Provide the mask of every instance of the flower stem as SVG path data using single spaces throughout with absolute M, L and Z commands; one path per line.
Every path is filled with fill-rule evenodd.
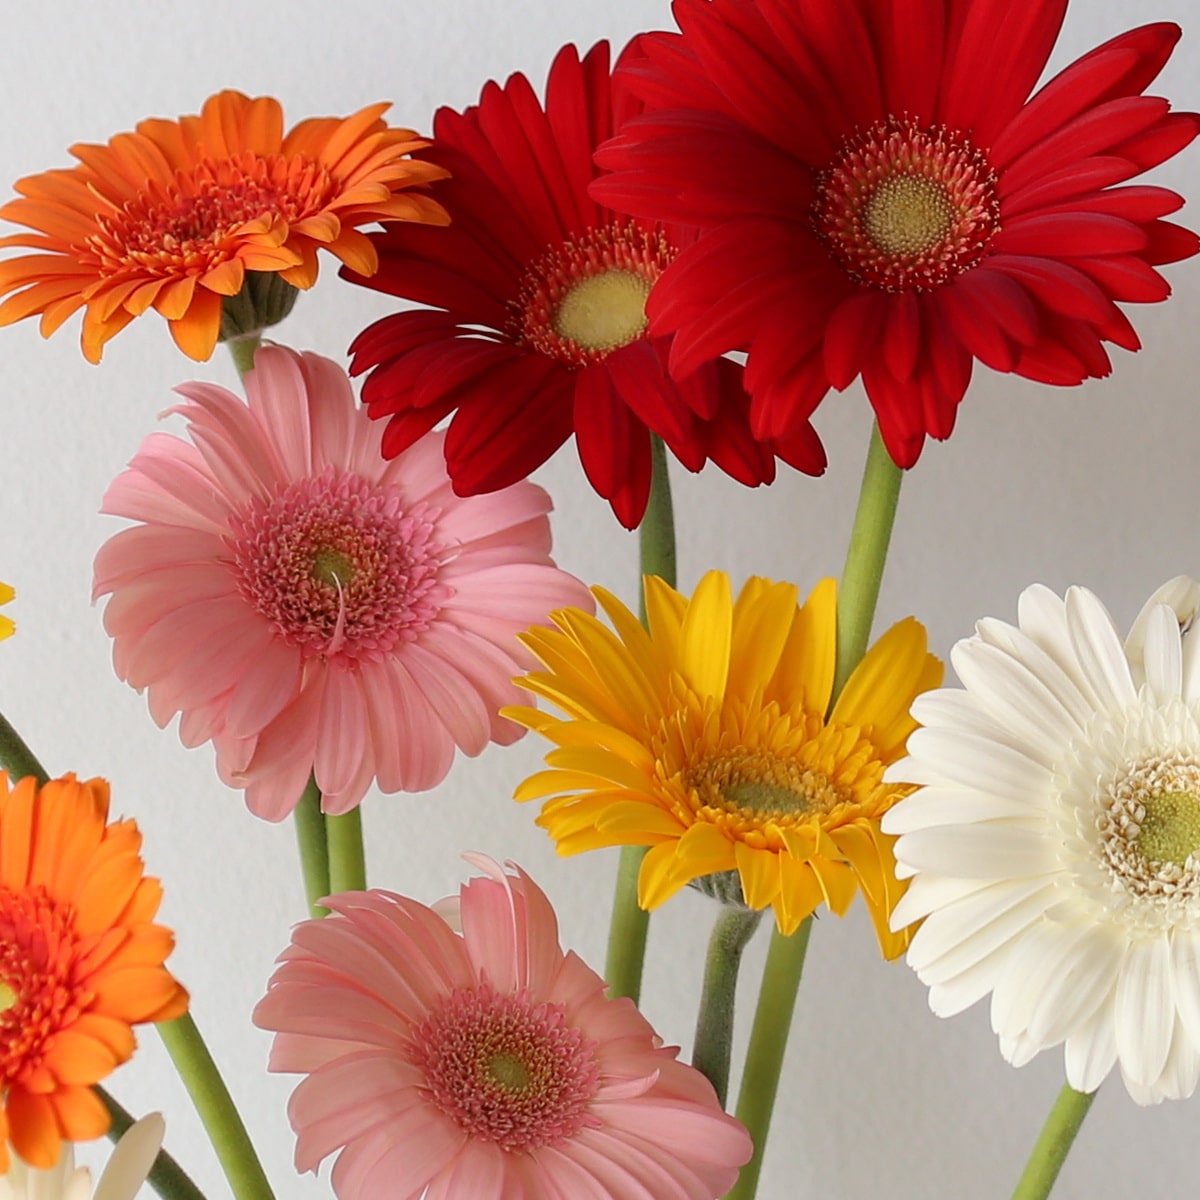
M 749 1044 L 736 1115 L 750 1133 L 754 1144 L 753 1156 L 743 1169 L 727 1200 L 751 1200 L 755 1196 L 768 1132 L 813 920 L 809 916 L 791 936 L 783 936 L 777 928 L 773 930 Z
M 876 423 L 872 432 L 858 505 L 838 595 L 837 610 L 837 657 L 833 701 L 837 698 L 849 677 L 867 651 L 904 472 L 894 464 L 883 443 Z
M 256 334 L 231 338 L 227 343 L 236 368 L 240 377 L 244 377 L 253 366 L 255 353 L 261 342 L 261 336 Z
M 743 952 L 757 929 L 764 912 L 722 904 L 711 934 L 706 962 L 705 974 L 694 1044 L 692 1065 L 708 1077 L 714 1088 L 721 1106 L 725 1106 L 730 1066 L 737 978 Z
M 360 807 L 356 807 L 347 813 L 336 815 L 327 815 L 325 819 L 329 854 L 330 893 L 365 890 L 366 886 L 366 871 Z
M 1013 1195 L 1013 1200 L 1045 1200 L 1050 1194 L 1068 1153 L 1097 1093 L 1080 1093 L 1068 1085 L 1064 1085 L 1044 1125 Z
M 47 782 L 49 776 L 15 729 L 0 712 L 0 766 L 8 772 L 10 783 L 14 783 L 25 777 L 34 776 L 40 786 Z
M 876 423 L 872 431 L 855 518 L 837 600 L 837 638 L 835 678 L 830 709 L 867 650 L 895 516 L 903 474 L 889 456 Z M 774 932 L 751 1036 L 736 1115 L 748 1129 L 754 1142 L 754 1156 L 744 1169 L 728 1200 L 750 1200 L 755 1194 L 768 1130 L 810 930 L 811 918 L 790 938 Z
M 325 815 L 321 812 L 321 794 L 312 775 L 294 811 L 294 821 L 298 842 L 305 890 L 311 917 L 320 918 L 329 912 L 318 901 L 331 893 L 330 867 Z
M 615 891 L 605 971 L 610 997 L 630 997 L 636 1005 L 640 995 L 650 914 L 638 906 L 638 876 L 647 848 L 640 846 L 622 847 Z M 673 508 L 665 447 L 658 435 L 651 435 L 652 475 L 647 508 L 639 527 L 639 610 L 644 624 L 645 620 L 644 594 L 640 580 L 648 575 L 657 575 L 674 588 L 676 584 L 676 545 Z
M 173 1157 L 164 1150 L 160 1149 L 148 1175 L 148 1181 L 153 1189 L 165 1200 L 205 1200 L 204 1195 Z M 103 1088 L 96 1084 L 94 1091 L 109 1112 L 111 1120 L 108 1136 L 115 1144 L 134 1123 L 134 1118 L 122 1105 Z
M 273 1194 L 243 1123 L 223 1080 L 190 1014 L 160 1023 L 156 1027 L 194 1104 L 222 1166 L 235 1200 L 273 1200 Z

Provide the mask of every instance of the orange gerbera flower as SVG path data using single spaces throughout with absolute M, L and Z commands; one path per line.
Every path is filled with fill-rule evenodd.
M 303 121 L 284 137 L 281 106 L 275 99 L 226 91 L 209 98 L 199 116 L 147 120 L 103 145 L 75 145 L 70 151 L 83 165 L 24 178 L 15 187 L 24 196 L 0 208 L 0 217 L 36 231 L 0 238 L 0 246 L 21 246 L 35 251 L 0 264 L 0 295 L 15 291 L 0 307 L 0 325 L 41 312 L 41 333 L 47 337 L 80 307 L 86 306 L 81 345 L 88 361 L 99 362 L 104 344 L 134 318 L 152 307 L 166 318 L 179 349 L 195 360 L 208 359 L 219 336 L 223 298 L 239 294 L 249 272 L 273 273 L 296 288 L 310 288 L 317 276 L 317 249 L 324 246 L 358 274 L 373 275 L 377 264 L 375 249 L 357 226 L 384 221 L 449 222 L 441 205 L 414 189 L 447 174 L 442 168 L 405 156 L 429 144 L 411 130 L 388 128 L 380 116 L 390 105 L 374 104 L 347 118 L 316 118 Z
M 25 1162 L 42 1169 L 55 1165 L 62 1142 L 100 1137 L 109 1127 L 109 1115 L 91 1087 L 134 1052 L 132 1024 L 176 1018 L 187 1009 L 187 993 L 162 965 L 174 942 L 170 931 L 152 923 L 162 895 L 159 883 L 143 875 L 140 834 L 133 820 L 107 824 L 109 788 L 100 778 L 79 783 L 72 774 L 39 787 L 32 776 L 10 788 L 7 774 L 0 772 L 0 1105 L 0 1173 L 8 1169 L 7 1139 Z

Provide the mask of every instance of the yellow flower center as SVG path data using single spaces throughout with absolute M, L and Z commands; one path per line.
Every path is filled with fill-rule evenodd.
M 954 210 L 944 186 L 936 179 L 906 174 L 899 174 L 885 179 L 876 187 L 865 207 L 863 221 L 867 234 L 880 250 L 889 255 L 914 255 L 933 248 L 945 237 L 953 226 Z
M 1168 863 L 1183 867 L 1191 855 L 1200 849 L 1200 796 L 1191 791 L 1165 791 L 1147 799 L 1144 804 L 1145 812 L 1135 844 L 1139 851 L 1149 863 Z
M 965 134 L 941 126 L 923 127 L 910 120 L 891 117 L 849 137 L 827 169 L 820 172 L 812 216 L 814 230 L 834 259 L 857 285 L 893 292 L 930 290 L 957 277 L 981 261 L 1000 225 L 996 175 L 984 155 L 973 146 Z
M 645 303 L 651 288 L 650 280 L 630 271 L 616 269 L 605 271 L 577 283 L 563 296 L 553 316 L 553 328 L 559 336 L 588 351 L 610 352 L 635 340 L 643 334 L 648 324 L 645 312 Z
M 510 306 L 512 313 L 510 333 L 517 342 L 572 369 L 600 362 L 612 352 L 643 337 L 647 328 L 645 305 L 653 285 L 676 253 L 663 237 L 631 223 L 591 229 L 552 248 L 529 265 Z
M 0 983 L 0 1013 L 6 1012 L 14 1007 L 17 1003 L 19 999 L 19 995 L 11 986 L 6 983 Z

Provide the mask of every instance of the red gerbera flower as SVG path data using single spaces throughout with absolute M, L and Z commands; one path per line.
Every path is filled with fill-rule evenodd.
M 1139 338 L 1116 302 L 1160 302 L 1170 289 L 1155 267 L 1197 253 L 1197 236 L 1161 218 L 1182 206 L 1181 197 L 1159 186 L 1115 187 L 1179 152 L 1200 130 L 1196 114 L 1170 113 L 1167 100 L 1141 95 L 1166 62 L 1181 32 L 1173 24 L 1148 25 L 1115 38 L 1073 64 L 1028 98 L 1047 61 L 1068 5 L 1063 0 L 727 0 L 674 0 L 680 32 L 646 35 L 628 77 L 652 110 L 631 120 L 597 157 L 602 166 L 617 169 L 592 186 L 597 199 L 644 218 L 693 221 L 707 230 L 667 268 L 648 306 L 652 334 L 675 333 L 670 368 L 679 375 L 732 348 L 749 350 L 746 378 L 755 433 L 775 438 L 809 416 L 830 388 L 844 389 L 861 374 L 886 444 L 899 466 L 913 465 L 927 435 L 948 437 L 976 359 L 993 369 L 1063 386 L 1110 373 L 1105 341 L 1136 351 Z
M 460 113 L 444 108 L 435 116 L 434 145 L 421 156 L 452 173 L 435 191 L 453 223 L 435 234 L 397 226 L 373 237 L 381 267 L 369 280 L 344 271 L 350 279 L 441 311 L 406 311 L 368 327 L 352 346 L 354 374 L 374 367 L 361 392 L 373 417 L 392 416 L 382 442 L 386 456 L 399 453 L 453 411 L 445 446 L 448 469 L 458 494 L 471 495 L 508 486 L 544 463 L 573 432 L 586 475 L 626 527 L 633 528 L 643 515 L 649 491 L 651 429 L 692 472 L 709 459 L 750 487 L 773 480 L 776 454 L 806 473 L 821 472 L 824 451 L 806 419 L 760 446 L 751 435 L 740 367 L 727 361 L 709 362 L 676 383 L 667 372 L 669 339 L 646 336 L 645 299 L 689 233 L 651 221 L 618 216 L 589 199 L 593 149 L 641 106 L 612 84 L 607 43 L 599 43 L 581 61 L 573 45 L 560 51 L 549 74 L 545 109 L 522 74 L 484 88 L 479 105 Z

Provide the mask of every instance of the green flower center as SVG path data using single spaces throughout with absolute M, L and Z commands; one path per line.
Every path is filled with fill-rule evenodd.
M 1190 856 L 1200 848 L 1200 796 L 1190 791 L 1166 791 L 1150 797 L 1144 802 L 1145 812 L 1136 841 L 1138 850 L 1149 863 L 1171 863 L 1182 868 Z
M 823 772 L 805 766 L 800 762 L 766 753 L 743 752 L 717 756 L 701 764 L 688 781 L 704 805 L 727 810 L 747 810 L 761 816 L 798 815 L 829 812 L 842 798 L 836 787 Z
M 355 565 L 349 556 L 336 550 L 328 548 L 320 548 L 313 554 L 311 572 L 313 579 L 333 587 L 346 587 L 354 577 Z
M 508 1053 L 499 1053 L 491 1059 L 488 1068 L 491 1077 L 504 1088 L 511 1091 L 522 1091 L 529 1085 L 531 1075 L 528 1065 L 515 1055 Z

